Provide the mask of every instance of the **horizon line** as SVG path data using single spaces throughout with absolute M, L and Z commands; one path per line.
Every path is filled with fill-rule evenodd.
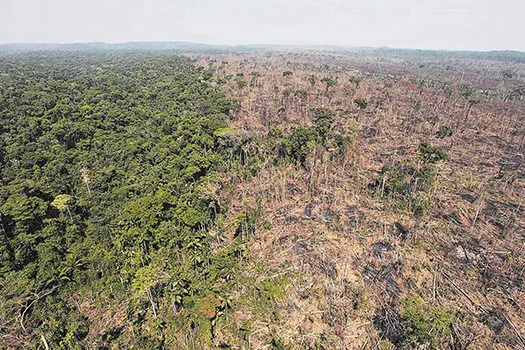
M 274 43 L 260 43 L 238 44 L 212 43 L 208 43 L 180 40 L 139 40 L 135 41 L 108 42 L 104 41 L 82 41 L 60 42 L 0 42 L 0 46 L 8 46 L 31 45 L 39 46 L 52 45 L 62 46 L 73 45 L 94 45 L 94 44 L 111 46 L 133 44 L 153 44 L 157 43 L 170 44 L 185 44 L 202 46 L 231 48 L 242 47 L 270 47 L 293 48 L 325 48 L 348 49 L 373 49 L 377 50 L 381 49 L 400 50 L 423 51 L 452 52 L 472 52 L 476 53 L 495 52 L 510 52 L 525 53 L 525 51 L 514 49 L 451 49 L 441 48 L 437 49 L 431 48 L 417 48 L 389 46 L 357 46 L 338 44 L 308 44 L 288 43 L 284 44 Z

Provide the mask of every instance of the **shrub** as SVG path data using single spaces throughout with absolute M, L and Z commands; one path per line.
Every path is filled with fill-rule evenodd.
M 294 91 L 295 95 L 296 96 L 301 99 L 305 99 L 308 95 L 308 92 L 305 90 L 302 89 L 298 89 Z
M 235 79 L 236 84 L 237 82 L 238 87 L 242 89 L 243 88 L 248 84 L 243 76 L 237 76 Z
M 349 78 L 349 80 L 350 82 L 355 84 L 357 88 L 359 86 L 363 78 L 361 77 L 363 76 L 355 75 Z
M 432 307 L 425 304 L 421 298 L 417 297 L 409 297 L 402 302 L 401 315 L 406 325 L 407 337 L 413 341 L 422 345 L 427 344 L 434 348 L 443 348 L 443 342 L 451 335 L 451 328 L 455 321 L 455 315 L 449 311 L 444 307 Z
M 365 110 L 368 105 L 368 101 L 366 99 L 362 98 L 359 98 L 354 100 L 355 103 L 359 108 Z
M 421 158 L 426 162 L 429 163 L 436 163 L 442 160 L 444 160 L 448 159 L 448 154 L 443 151 L 437 147 L 432 146 L 430 143 L 426 142 L 421 142 L 419 146 L 419 150 Z
M 354 137 L 349 135 L 337 134 L 335 137 L 335 142 L 337 146 L 337 153 L 339 156 L 343 156 L 349 148 L 353 145 L 354 141 Z
M 325 83 L 327 92 L 329 89 L 330 88 L 336 86 L 337 82 L 331 78 L 329 77 L 325 77 L 321 79 L 321 82 Z
M 308 78 L 308 80 L 312 87 L 315 86 L 315 85 L 317 81 L 317 79 L 315 75 L 310 75 Z
M 381 177 L 384 178 L 382 188 L 384 195 L 393 195 L 410 196 L 415 192 L 422 190 L 424 191 L 435 182 L 435 173 L 433 168 L 429 166 L 425 166 L 419 167 L 416 165 L 408 163 L 394 163 L 394 164 L 384 166 L 381 172 Z
M 453 133 L 452 128 L 448 127 L 450 126 L 442 125 L 436 133 L 436 137 L 439 139 L 445 139 L 443 138 L 448 137 L 452 136 Z

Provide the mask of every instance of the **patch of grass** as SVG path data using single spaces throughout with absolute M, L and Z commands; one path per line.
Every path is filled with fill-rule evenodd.
M 442 348 L 446 341 L 450 336 L 452 326 L 456 320 L 456 316 L 445 307 L 435 307 L 428 305 L 420 298 L 412 295 L 403 301 L 401 309 L 401 315 L 406 325 L 407 338 L 416 343 L 422 345 L 426 344 L 436 349 Z
M 275 278 L 271 278 L 263 281 L 258 289 L 263 304 L 269 307 L 275 306 L 279 300 L 281 300 L 286 294 L 286 287 L 290 282 L 290 278 L 286 277 L 279 277 Z
M 437 147 L 433 146 L 428 142 L 424 141 L 420 143 L 419 148 L 420 157 L 422 158 L 424 162 L 433 164 L 438 162 L 442 160 L 446 160 L 449 158 L 448 154 Z

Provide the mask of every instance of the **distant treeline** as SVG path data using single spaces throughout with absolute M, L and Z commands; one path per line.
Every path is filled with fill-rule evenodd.
M 39 44 L 29 43 L 0 44 L 0 54 L 33 51 L 54 51 L 125 50 L 129 51 L 142 50 L 148 51 L 173 50 L 184 52 L 211 52 L 276 51 L 321 51 L 341 53 L 359 54 L 367 56 L 394 57 L 409 59 L 426 57 L 431 58 L 459 58 L 482 59 L 525 63 L 525 52 L 510 50 L 476 51 L 421 50 L 383 47 L 379 48 L 369 47 L 352 47 L 321 45 L 215 45 L 178 41 L 152 41 L 145 42 L 105 43 L 101 42 L 85 43 L 43 43 Z

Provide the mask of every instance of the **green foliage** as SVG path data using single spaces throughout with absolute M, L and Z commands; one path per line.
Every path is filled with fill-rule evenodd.
M 419 149 L 420 155 L 424 162 L 433 164 L 438 162 L 442 160 L 446 160 L 448 159 L 448 155 L 443 151 L 437 147 L 432 146 L 430 143 L 426 142 L 421 142 L 419 146 Z
M 51 204 L 51 205 L 59 210 L 63 211 L 67 209 L 68 208 L 68 204 L 71 200 L 73 198 L 69 195 L 65 194 L 63 194 L 56 196 L 52 203 Z
M 314 75 L 310 75 L 309 74 L 308 81 L 312 87 L 314 87 L 317 81 L 317 77 Z
M 260 151 L 259 140 L 254 134 L 244 131 L 238 131 L 232 128 L 228 127 L 219 129 L 215 132 L 216 139 L 215 143 L 217 150 L 227 154 L 226 162 L 222 162 L 221 169 L 226 171 L 235 169 L 240 179 L 247 179 L 254 175 L 257 172 L 263 152 Z
M 290 88 L 288 88 L 283 91 L 283 97 L 288 98 L 286 97 L 294 96 L 302 100 L 306 99 L 307 95 L 308 97 L 308 93 L 306 90 L 298 89 L 295 90 Z
M 359 86 L 363 78 L 362 76 L 358 75 L 354 75 L 349 78 L 349 81 L 356 85 L 356 87 L 360 87 Z
M 405 162 L 401 162 L 384 166 L 379 177 L 371 186 L 378 195 L 390 197 L 396 203 L 400 204 L 401 209 L 407 209 L 413 212 L 418 217 L 423 216 L 429 209 L 430 204 L 426 192 L 435 181 L 435 168 L 430 164 L 423 164 L 423 165 Z
M 214 281 L 221 280 L 232 280 L 239 260 L 242 256 L 244 251 L 242 244 L 241 245 L 242 240 L 239 238 L 234 241 L 228 248 L 223 250 L 218 253 L 210 266 L 209 271 L 209 278 Z
M 436 163 L 442 160 L 448 159 L 448 155 L 438 148 L 431 145 L 427 142 L 421 142 L 419 149 L 419 157 L 420 161 L 401 162 L 385 165 L 381 171 L 379 178 L 368 186 L 378 195 L 390 197 L 395 203 L 399 204 L 400 209 L 407 209 L 413 213 L 416 217 L 422 217 L 432 208 L 432 202 L 428 191 L 434 183 L 436 179 Z
M 214 252 L 207 233 L 223 210 L 218 199 L 200 190 L 223 168 L 232 168 L 246 160 L 246 148 L 252 138 L 227 127 L 226 117 L 234 105 L 210 84 L 212 74 L 203 68 L 197 69 L 189 59 L 157 53 L 60 53 L 44 52 L 0 57 L 2 88 L 0 94 L 0 231 L 3 245 L 0 251 L 0 317 L 7 322 L 1 326 L 26 347 L 41 346 L 41 334 L 45 335 L 50 348 L 103 347 L 102 340 L 114 347 L 127 347 L 130 343 L 140 348 L 164 347 L 170 340 L 169 328 L 189 331 L 193 322 L 200 322 L 204 338 L 209 338 L 213 320 L 192 318 L 206 300 L 216 300 L 226 288 L 243 253 L 238 244 Z M 113 305 L 112 313 L 127 313 L 126 327 L 133 327 L 133 333 L 120 331 L 115 324 L 91 340 L 97 344 L 85 344 L 96 321 L 77 305 L 86 299 L 105 317 L 103 305 Z M 181 313 L 180 317 L 161 321 L 161 315 L 172 315 L 172 308 Z M 24 320 L 15 319 L 24 311 Z
M 452 128 L 448 126 L 444 125 L 442 125 L 436 133 L 436 138 L 441 139 L 452 136 L 453 132 Z
M 353 144 L 354 140 L 353 136 L 346 134 L 344 129 L 336 130 L 333 125 L 336 118 L 336 112 L 327 108 L 312 108 L 312 118 L 314 122 L 314 126 L 308 127 L 293 127 L 291 135 L 281 144 L 281 155 L 286 155 L 300 163 L 301 165 L 306 166 L 306 160 L 309 153 L 317 146 L 321 146 L 330 151 L 336 151 L 331 155 L 343 156 Z
M 313 119 L 317 128 L 318 134 L 321 139 L 321 142 L 325 142 L 328 136 L 331 126 L 335 119 L 335 113 L 331 110 L 327 108 L 312 108 L 313 115 Z
M 515 76 L 515 72 L 513 70 L 509 69 L 506 69 L 501 72 L 502 76 L 506 79 L 511 79 Z
M 368 105 L 368 101 L 366 99 L 362 98 L 358 98 L 354 100 L 355 103 L 359 108 L 365 110 Z
M 475 91 L 473 87 L 465 84 L 463 84 L 459 86 L 459 92 L 461 96 L 467 99 L 471 97 L 474 93 Z
M 333 79 L 330 77 L 325 77 L 321 79 L 321 82 L 325 84 L 326 85 L 326 89 L 327 91 L 331 88 L 335 86 L 336 86 L 337 82 Z
M 298 89 L 294 92 L 297 97 L 303 100 L 307 98 L 308 94 L 309 93 L 305 90 L 301 89 Z
M 242 73 L 238 74 L 234 79 L 238 87 L 238 88 L 242 89 L 243 88 L 247 85 L 247 82 Z
M 264 280 L 259 288 L 259 292 L 262 299 L 262 302 L 270 306 L 273 305 L 282 299 L 286 294 L 286 286 L 290 283 L 290 279 L 286 277 L 280 278 L 275 278 Z
M 277 126 L 269 129 L 268 134 L 268 138 L 275 139 L 279 139 L 283 137 L 284 135 L 284 133 L 282 129 L 278 126 Z
M 275 350 L 284 350 L 288 349 L 288 348 L 283 341 L 277 338 L 273 338 L 271 342 L 270 343 L 271 348 Z
M 506 98 L 510 100 L 521 100 L 524 98 L 525 94 L 525 85 L 521 84 L 523 85 L 519 85 L 512 87 L 511 91 L 506 95 Z
M 293 72 L 289 71 L 284 71 L 283 73 L 283 77 L 289 77 L 293 75 Z
M 306 160 L 307 156 L 315 146 L 317 143 L 318 137 L 318 133 L 317 128 L 313 127 L 295 127 L 292 131 L 292 133 L 286 143 L 286 147 L 290 156 L 304 165 Z
M 260 201 L 254 209 L 247 208 L 236 217 L 234 224 L 236 227 L 235 236 L 240 238 L 245 239 L 253 235 L 257 232 L 258 226 L 258 220 L 262 213 L 262 207 Z
M 353 145 L 355 141 L 354 137 L 350 135 L 336 134 L 334 139 L 337 149 L 337 155 L 341 157 L 345 155 L 349 148 Z
M 417 343 L 422 345 L 427 344 L 436 349 L 440 349 L 450 336 L 451 332 L 451 328 L 454 323 L 456 318 L 454 314 L 449 311 L 444 307 L 432 307 L 425 304 L 421 298 L 417 297 L 409 297 L 402 302 L 401 315 L 406 324 L 408 337 Z
M 432 167 L 426 166 L 419 167 L 411 165 L 407 163 L 398 163 L 393 166 L 384 168 L 383 171 L 389 175 L 389 181 L 385 188 L 385 193 L 399 193 L 401 194 L 419 190 L 425 190 L 435 182 L 435 173 Z

